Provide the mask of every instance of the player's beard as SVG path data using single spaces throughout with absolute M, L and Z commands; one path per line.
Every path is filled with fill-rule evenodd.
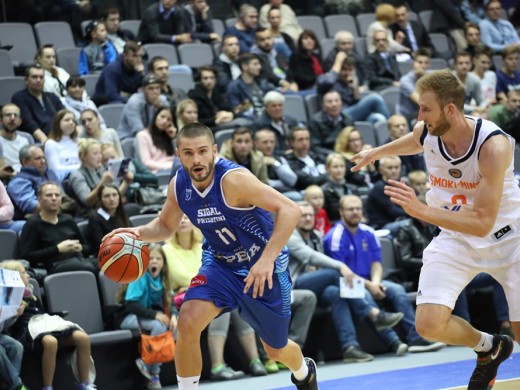
M 430 134 L 434 136 L 438 136 L 439 137 L 444 135 L 449 130 L 450 126 L 450 125 L 446 118 L 444 114 L 445 113 L 441 111 L 440 117 L 438 122 L 435 126 L 430 128 Z
M 207 171 L 205 175 L 197 177 L 193 171 L 194 167 L 189 172 L 191 179 L 196 182 L 203 182 L 207 180 L 213 172 L 214 166 L 214 160 L 213 160 L 205 167 Z

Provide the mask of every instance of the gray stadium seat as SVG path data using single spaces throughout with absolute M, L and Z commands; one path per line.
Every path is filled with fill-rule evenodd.
M 126 20 L 122 20 L 120 23 L 120 29 L 127 30 L 133 33 L 135 37 L 137 37 L 139 29 L 141 22 L 141 20 L 135 20 L 130 19 Z
M 0 23 L 0 41 L 3 46 L 13 46 L 9 51 L 14 66 L 25 66 L 34 63 L 34 59 L 37 49 L 37 45 L 32 26 L 27 23 Z
M 226 140 L 231 139 L 234 129 L 227 129 L 223 130 L 220 130 L 215 133 L 215 142 L 218 146 L 219 151 L 222 145 Z
M 132 137 L 133 138 L 128 138 L 121 140 L 121 144 L 123 151 L 125 157 L 130 158 L 134 158 L 135 156 L 134 142 L 134 138 Z
M 28 140 L 29 144 L 33 145 L 35 142 L 34 138 L 31 134 L 24 131 L 21 131 L 17 130 L 16 132 L 18 136 L 25 138 Z
M 116 294 L 119 289 L 120 285 L 117 283 L 109 279 L 103 274 L 100 273 L 98 276 L 98 280 L 101 294 L 102 302 L 104 306 L 113 305 L 117 305 Z
M 131 225 L 135 227 L 147 224 L 148 223 L 157 217 L 157 214 L 141 214 L 139 215 L 134 215 L 129 217 L 129 222 L 130 220 Z
M 379 122 L 374 125 L 374 130 L 376 134 L 376 137 L 378 141 L 377 145 L 383 145 L 388 138 L 389 138 L 388 129 L 388 124 L 385 120 L 385 122 Z
M 449 68 L 449 65 L 447 61 L 443 58 L 432 58 L 431 61 L 431 65 L 430 70 L 439 70 L 447 68 Z
M 445 34 L 439 33 L 430 33 L 429 35 L 433 46 L 436 52 L 436 57 L 450 58 L 454 55 L 454 50 L 450 44 L 448 38 Z
M 311 30 L 316 34 L 318 41 L 327 38 L 327 36 L 323 22 L 323 19 L 319 16 L 297 16 L 298 22 L 303 29 L 307 29 Z
M 148 56 L 148 61 L 150 61 L 153 57 L 158 56 L 165 57 L 168 61 L 169 65 L 174 65 L 179 64 L 178 56 L 175 48 L 173 45 L 164 43 L 150 43 L 143 46 Z
M 433 12 L 432 10 L 425 10 L 420 12 L 419 12 L 418 16 L 420 21 L 428 32 L 431 31 L 431 23 Z
M 57 65 L 65 69 L 69 74 L 74 75 L 78 74 L 79 66 L 79 57 L 81 52 L 81 48 L 77 47 L 69 47 L 65 48 L 61 48 L 56 51 L 57 61 Z
M 226 18 L 224 22 L 225 25 L 227 29 L 227 27 L 231 27 L 236 23 L 237 19 L 236 17 L 232 17 L 230 18 Z
M 174 88 L 177 88 L 181 89 L 187 93 L 189 90 L 193 89 L 195 84 L 193 78 L 192 74 L 184 72 L 180 72 L 170 71 L 169 74 L 168 84 Z
M 15 74 L 13 66 L 13 61 L 10 54 L 9 55 L 9 51 L 5 50 L 0 50 L 0 77 L 11 77 L 15 76 Z
M 323 20 L 326 28 L 328 37 L 333 38 L 335 34 L 339 31 L 348 31 L 352 33 L 356 37 L 360 35 L 358 31 L 357 24 L 355 18 L 351 15 L 345 14 L 340 15 L 331 15 L 325 16 Z
M 379 239 L 381 246 L 381 251 L 383 271 L 383 279 L 397 269 L 397 266 L 395 250 L 392 240 L 388 238 L 384 237 L 380 237 Z
M 210 65 L 213 63 L 214 55 L 211 45 L 204 43 L 191 43 L 187 44 L 182 44 L 178 46 L 179 59 L 181 63 L 189 66 L 192 68 L 198 68 L 205 65 Z
M 356 53 L 361 56 L 362 60 L 363 59 L 367 57 L 367 52 L 366 37 L 357 37 L 354 42 Z
M 105 122 L 109 128 L 117 129 L 119 125 L 125 104 L 121 103 L 115 103 L 103 105 L 99 107 L 99 111 Z
M 325 60 L 329 54 L 335 47 L 336 46 L 335 41 L 333 38 L 325 38 L 327 39 L 323 39 L 320 41 L 320 45 L 322 50 L 322 56 Z
M 397 63 L 399 71 L 402 74 L 400 75 L 404 75 L 413 69 L 413 62 L 399 62 Z
M 375 132 L 373 126 L 370 122 L 362 121 L 357 121 L 353 124 L 359 131 L 361 135 L 363 140 L 363 144 L 367 144 L 373 146 L 374 148 L 377 144 L 377 141 Z
M 52 44 L 55 50 L 68 47 L 75 47 L 75 43 L 70 25 L 67 22 L 53 21 L 51 22 L 39 22 L 34 25 L 35 34 L 40 47 L 47 44 Z
M 302 122 L 307 123 L 308 121 L 304 100 L 301 96 L 296 94 L 290 95 L 285 95 L 285 106 L 284 110 L 285 114 L 294 118 Z
M 88 95 L 88 96 L 92 97 L 94 95 L 97 82 L 99 78 L 99 74 L 87 74 L 80 77 L 85 80 L 85 89 Z
M 367 32 L 369 25 L 375 21 L 375 14 L 373 13 L 363 13 L 358 15 L 357 14 L 356 19 L 358 26 L 359 36 L 361 36 L 365 37 L 367 34 Z
M 212 19 L 214 32 L 218 34 L 221 38 L 222 37 L 225 30 L 225 26 L 223 21 L 219 19 L 214 18 Z
M 5 104 L 11 102 L 12 96 L 15 93 L 26 88 L 24 77 L 16 76 L 9 76 L 5 77 L 0 77 L 0 106 Z
M 319 108 L 318 96 L 315 94 L 311 94 L 313 95 L 309 95 L 305 96 L 305 104 L 307 109 L 308 117 L 311 118 L 315 113 L 319 111 L 320 107 Z
M 381 97 L 384 99 L 390 114 L 391 115 L 395 114 L 396 110 L 396 106 L 398 99 L 399 93 L 399 89 L 396 87 L 388 87 L 381 91 L 380 92 Z
M 11 230 L 5 229 L 0 229 L 0 248 L 2 248 L 0 251 L 0 261 L 5 260 L 16 259 L 18 254 L 18 237 L 17 233 Z

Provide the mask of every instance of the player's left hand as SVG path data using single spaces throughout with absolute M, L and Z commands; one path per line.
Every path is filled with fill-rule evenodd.
M 274 264 L 261 258 L 250 268 L 248 276 L 244 280 L 245 284 L 244 293 L 247 293 L 252 286 L 253 288 L 252 298 L 255 298 L 263 296 L 266 280 L 269 289 L 272 289 L 273 285 L 272 277 Z
M 402 207 L 409 215 L 416 218 L 421 207 L 424 207 L 424 204 L 418 200 L 414 189 L 406 184 L 404 180 L 398 181 L 390 179 L 384 189 L 384 193 L 389 196 L 392 202 Z

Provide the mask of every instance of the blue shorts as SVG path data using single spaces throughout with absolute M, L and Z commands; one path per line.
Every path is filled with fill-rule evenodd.
M 219 308 L 223 308 L 224 312 L 233 310 L 237 308 L 242 318 L 249 323 L 262 340 L 271 347 L 277 349 L 283 348 L 288 343 L 288 330 L 291 317 L 291 281 L 288 270 L 273 274 L 273 287 L 270 291 L 265 285 L 263 297 L 252 298 L 253 287 L 245 295 L 243 291 L 245 286 L 244 280 L 245 275 L 237 273 L 218 260 L 214 259 L 211 252 L 204 251 L 202 265 L 197 275 L 192 280 L 189 288 L 184 298 L 185 301 L 193 299 L 211 301 Z

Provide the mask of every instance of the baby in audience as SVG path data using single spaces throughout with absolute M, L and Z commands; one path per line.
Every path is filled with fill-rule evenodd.
M 315 213 L 315 224 L 314 229 L 319 231 L 323 234 L 326 234 L 330 229 L 332 225 L 327 213 L 323 207 L 324 205 L 324 195 L 323 191 L 319 186 L 315 185 L 309 185 L 304 191 L 304 200 L 308 202 L 313 206 Z

